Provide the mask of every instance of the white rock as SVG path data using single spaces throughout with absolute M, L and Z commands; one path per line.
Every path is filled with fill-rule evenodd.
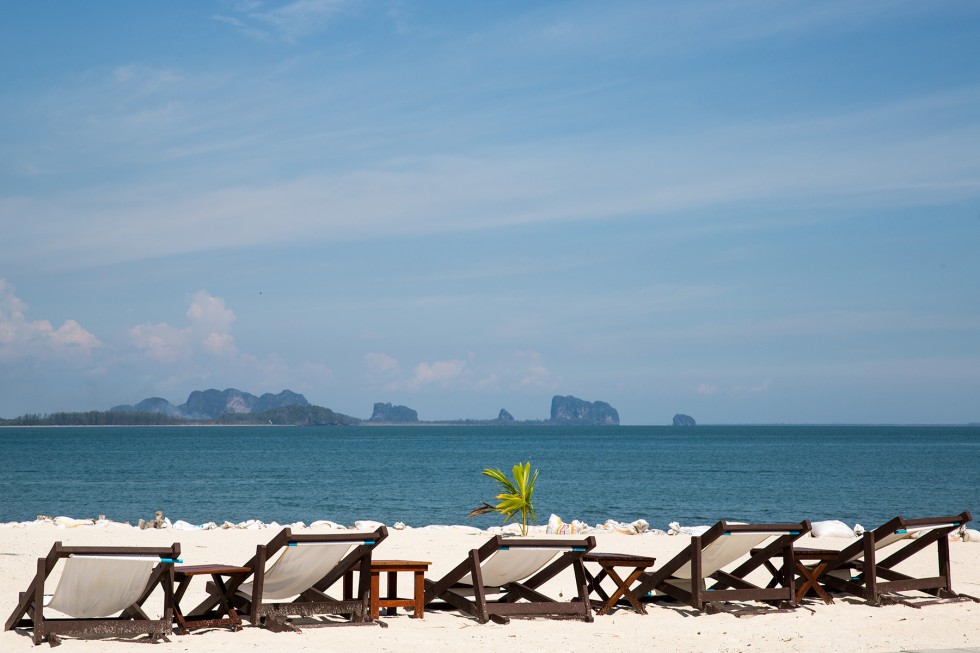
M 64 516 L 59 516 L 53 519 L 56 526 L 64 528 L 72 528 L 82 526 L 94 525 L 94 520 L 88 519 L 76 519 Z
M 965 542 L 980 542 L 980 531 L 973 529 L 963 529 L 962 540 Z
M 711 526 L 700 526 L 684 527 L 680 526 L 679 522 L 671 522 L 669 525 L 668 535 L 679 535 L 698 536 L 704 534 Z
M 811 522 L 811 537 L 830 537 L 849 538 L 855 536 L 855 531 L 848 526 L 844 522 L 837 520 Z
M 355 530 L 373 531 L 384 525 L 380 522 L 370 520 L 357 520 L 354 524 Z

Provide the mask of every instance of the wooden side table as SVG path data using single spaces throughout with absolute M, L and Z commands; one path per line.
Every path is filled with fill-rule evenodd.
M 233 630 L 241 630 L 241 620 L 231 603 L 232 598 L 239 585 L 251 572 L 251 568 L 215 564 L 209 565 L 178 566 L 174 568 L 174 579 L 177 584 L 174 595 L 174 618 L 177 623 L 178 634 L 187 635 L 190 629 L 210 627 L 229 627 Z M 215 593 L 189 614 L 185 615 L 180 607 L 180 603 L 193 577 L 202 575 L 210 575 L 215 586 Z M 229 584 L 224 583 L 223 577 L 229 577 Z
M 795 547 L 793 551 L 795 571 L 799 578 L 796 585 L 795 602 L 799 605 L 805 596 L 812 591 L 827 604 L 833 604 L 834 600 L 820 582 L 829 564 L 840 556 L 840 550 Z M 773 577 L 768 587 L 775 587 L 780 584 L 780 573 L 769 559 L 764 564 Z M 761 549 L 752 549 L 752 555 L 758 553 Z M 809 566 L 803 561 L 814 561 Z
M 386 609 L 386 615 L 394 615 L 397 607 L 414 608 L 414 617 L 420 619 L 424 618 L 424 575 L 431 563 L 426 561 L 390 560 L 380 560 L 374 559 L 371 563 L 370 594 L 370 610 L 372 619 L 379 619 L 381 607 Z M 397 573 L 414 573 L 414 594 L 412 599 L 398 598 L 397 583 Z M 387 573 L 387 589 L 385 598 L 380 596 L 380 573 Z
M 601 571 L 594 576 L 586 569 L 587 588 L 590 593 L 594 592 L 601 597 L 603 603 L 597 611 L 598 615 L 606 614 L 612 609 L 621 597 L 625 597 L 634 609 L 641 614 L 647 614 L 638 597 L 633 594 L 630 588 L 645 570 L 655 564 L 655 558 L 628 554 L 608 553 L 589 553 L 582 557 L 583 562 L 587 563 L 591 562 L 600 565 Z M 607 594 L 600 584 L 607 576 L 615 582 L 618 588 L 611 595 Z M 624 579 L 616 572 L 615 567 L 632 567 L 633 571 Z

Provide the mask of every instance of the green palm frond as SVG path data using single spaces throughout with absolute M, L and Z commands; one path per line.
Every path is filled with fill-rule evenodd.
M 497 481 L 500 486 L 500 493 L 495 496 L 499 503 L 495 506 L 486 503 L 470 512 L 470 517 L 491 512 L 497 512 L 503 516 L 505 524 L 519 514 L 521 524 L 522 534 L 526 535 L 529 521 L 533 525 L 536 514 L 532 501 L 533 490 L 538 476 L 538 469 L 531 474 L 530 461 L 523 463 L 518 463 L 512 468 L 513 481 L 504 474 L 500 469 L 492 468 L 486 468 L 480 473 Z

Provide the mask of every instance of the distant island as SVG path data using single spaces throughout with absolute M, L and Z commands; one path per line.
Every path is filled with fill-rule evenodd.
M 372 417 L 367 422 L 377 424 L 427 424 L 450 425 L 486 425 L 490 426 L 511 425 L 614 426 L 619 426 L 619 415 L 615 408 L 603 401 L 590 402 L 571 396 L 555 395 L 552 400 L 550 419 L 543 420 L 516 420 L 510 412 L 501 408 L 496 419 L 476 419 L 425 421 L 420 421 L 416 411 L 405 406 L 396 406 L 389 403 L 375 403 Z
M 550 422 L 554 424 L 600 426 L 619 426 L 619 415 L 615 408 L 603 401 L 588 402 L 572 396 L 554 396 L 552 401 Z
M 679 413 L 674 415 L 672 422 L 672 426 L 695 426 L 696 423 L 693 417 L 683 414 Z
M 158 413 L 177 418 L 210 420 L 219 419 L 226 415 L 253 414 L 262 414 L 279 408 L 294 407 L 306 407 L 311 405 L 303 395 L 286 390 L 274 395 L 269 393 L 264 394 L 260 397 L 233 388 L 220 391 L 213 389 L 192 392 L 185 403 L 175 406 L 165 399 L 157 397 L 145 399 L 134 405 L 121 405 L 110 408 L 108 412 L 141 413 Z
M 267 393 L 260 396 L 230 388 L 222 391 L 215 389 L 192 392 L 184 403 L 176 405 L 163 398 L 151 397 L 134 404 L 117 405 L 106 411 L 62 412 L 47 414 L 28 414 L 12 419 L 0 419 L 0 426 L 73 426 L 176 425 L 287 425 L 305 426 L 433 424 L 438 425 L 516 425 L 619 426 L 619 415 L 615 408 L 603 401 L 590 402 L 571 396 L 553 396 L 550 419 L 540 420 L 517 420 L 505 409 L 501 409 L 496 419 L 470 419 L 446 421 L 420 421 L 416 410 L 404 406 L 379 402 L 374 404 L 372 415 L 368 420 L 363 420 L 312 404 L 301 394 L 286 390 L 276 394 Z
M 419 423 L 417 411 L 402 405 L 394 406 L 390 403 L 379 403 L 374 404 L 373 412 L 371 417 L 368 421 L 372 422 L 389 423 Z

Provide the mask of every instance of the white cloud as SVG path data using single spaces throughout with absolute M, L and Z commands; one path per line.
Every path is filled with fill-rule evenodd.
M 438 361 L 431 363 L 422 362 L 417 365 L 414 371 L 414 375 L 409 384 L 414 387 L 419 387 L 437 384 L 444 385 L 456 379 L 462 375 L 466 367 L 466 362 L 458 359 L 444 361 Z
M 365 357 L 365 361 L 370 371 L 377 373 L 389 375 L 397 374 L 401 372 L 401 367 L 397 359 L 385 353 L 369 352 Z
M 17 297 L 15 287 L 4 279 L 0 277 L 0 359 L 7 360 L 18 358 L 61 358 L 82 356 L 87 358 L 95 348 L 101 347 L 103 343 L 94 335 L 85 329 L 76 320 L 68 319 L 56 330 L 48 320 L 28 320 L 25 314 L 27 307 L 25 303 Z
M 193 352 L 191 341 L 191 332 L 190 328 L 178 329 L 164 323 L 157 324 L 145 324 L 132 327 L 129 332 L 131 344 L 139 350 L 145 353 L 147 357 L 159 361 L 172 361 L 190 357 Z
M 223 299 L 213 296 L 203 290 L 195 293 L 186 314 L 191 323 L 187 327 L 179 328 L 166 323 L 137 325 L 130 330 L 131 343 L 150 358 L 160 361 L 173 361 L 189 358 L 202 352 L 215 356 L 236 356 L 238 351 L 230 331 L 235 318 L 234 312 L 226 307 Z
M 708 383 L 700 383 L 696 390 L 698 394 L 703 395 L 709 396 L 718 394 L 719 390 L 718 386 L 714 384 Z
M 223 299 L 212 296 L 202 289 L 194 295 L 192 303 L 187 312 L 187 316 L 191 321 L 196 332 L 203 332 L 208 334 L 217 333 L 226 333 L 230 331 L 235 318 L 234 312 L 226 307 Z
M 754 383 L 740 383 L 720 385 L 715 383 L 710 383 L 704 382 L 697 385 L 695 392 L 700 395 L 707 396 L 745 397 L 765 394 L 769 391 L 770 383 L 769 379 Z
M 217 356 L 225 356 L 237 354 L 237 347 L 235 346 L 234 339 L 230 334 L 214 333 L 210 333 L 201 343 L 203 348 L 210 353 Z
M 733 394 L 737 396 L 751 396 L 760 395 L 768 393 L 770 382 L 768 379 L 754 384 L 746 385 L 738 385 L 733 388 Z
M 526 361 L 524 368 L 518 372 L 519 378 L 515 385 L 518 389 L 530 389 L 543 391 L 555 389 L 560 383 L 560 378 L 553 373 L 545 364 L 544 357 L 536 351 L 521 351 L 517 353 L 519 359 Z

